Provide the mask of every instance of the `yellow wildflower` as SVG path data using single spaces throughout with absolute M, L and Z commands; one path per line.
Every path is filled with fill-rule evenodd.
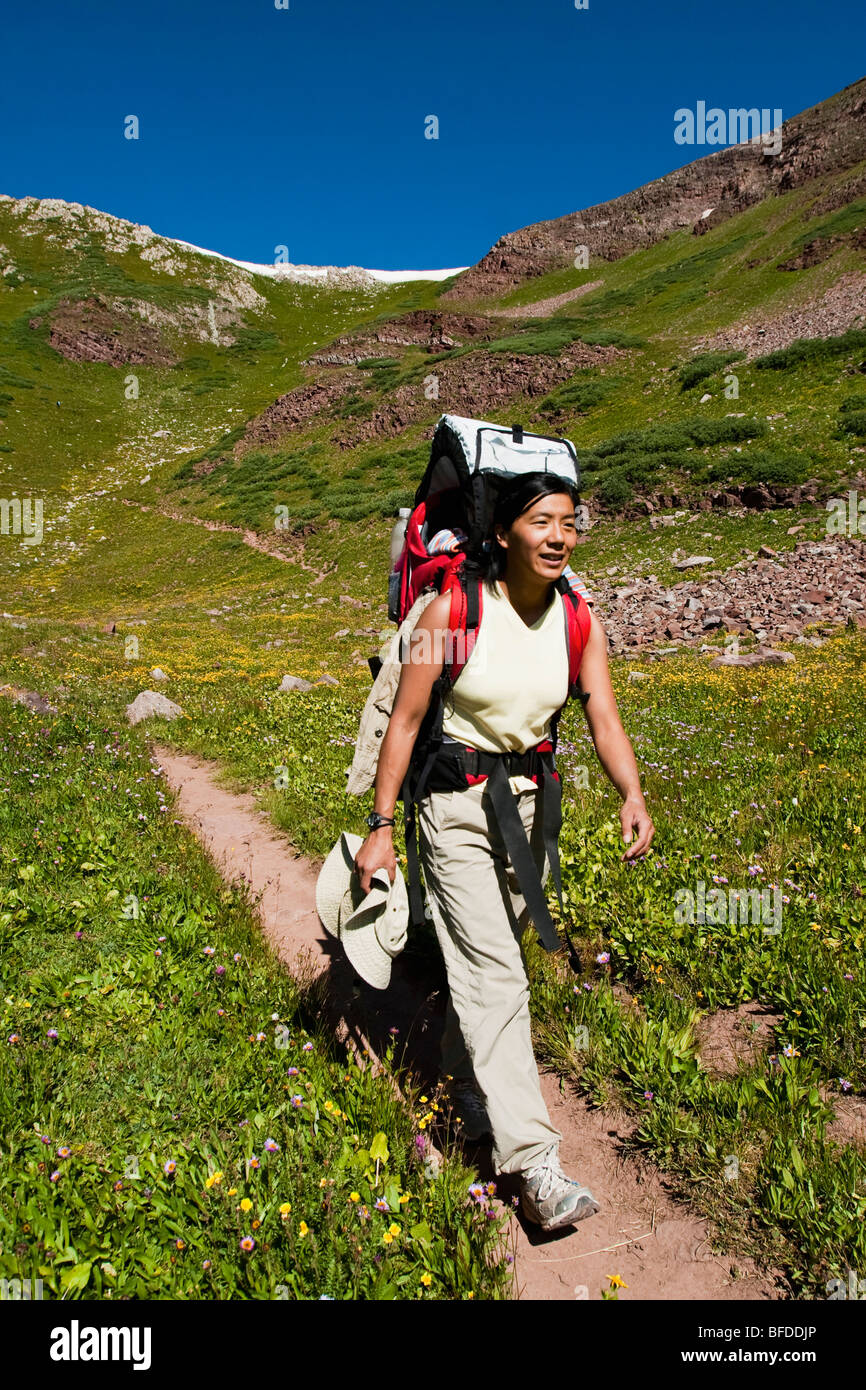
M 252 1203 L 250 1199 L 245 1197 L 241 1201 L 239 1205 L 242 1212 L 247 1212 L 252 1208 Z
M 301 1220 L 299 1227 L 299 1234 L 302 1238 L 307 1235 L 309 1229 L 305 1221 Z
M 352 1191 L 349 1195 L 349 1200 L 354 1203 L 360 1202 L 360 1194 L 356 1191 Z
M 389 1228 L 389 1233 L 394 1237 L 400 1236 L 400 1227 L 396 1223 L 392 1223 Z
M 425 1272 L 420 1279 L 421 1284 L 425 1287 L 429 1287 L 432 1282 L 432 1277 L 429 1272 Z
M 279 1210 L 280 1215 L 283 1219 L 287 1218 L 291 1211 L 291 1202 L 285 1202 L 280 1205 Z
M 390 1245 L 393 1241 L 394 1237 L 389 1230 L 382 1235 L 382 1240 L 386 1245 Z

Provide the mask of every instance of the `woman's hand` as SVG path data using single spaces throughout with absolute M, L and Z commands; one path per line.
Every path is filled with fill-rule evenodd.
M 360 847 L 354 860 L 362 891 L 366 895 L 370 892 L 372 875 L 378 868 L 385 867 L 392 884 L 395 880 L 397 864 L 393 843 L 392 830 L 391 826 L 384 826 L 370 832 Z
M 631 860 L 646 852 L 655 834 L 655 827 L 642 799 L 629 798 L 622 805 L 620 812 L 623 840 L 627 845 L 632 838 L 632 831 L 636 832 L 636 838 L 622 856 L 623 861 Z

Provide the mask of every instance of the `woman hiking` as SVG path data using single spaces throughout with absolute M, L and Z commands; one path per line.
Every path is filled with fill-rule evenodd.
M 445 963 L 450 991 L 442 1049 L 442 1073 L 455 1080 L 452 1096 L 470 1139 L 492 1132 L 494 1171 L 519 1174 L 524 1215 L 548 1231 L 596 1214 L 599 1206 L 589 1189 L 564 1174 L 557 1157 L 561 1133 L 553 1127 L 543 1099 L 531 1041 L 528 981 L 521 937 L 530 917 L 486 790 L 486 776 L 456 791 L 429 791 L 418 803 L 419 851 L 432 918 Z M 568 666 L 561 597 L 555 586 L 577 541 L 574 486 L 554 473 L 529 473 L 507 482 L 494 508 L 493 550 L 476 562 L 486 586 L 476 643 L 451 692 L 452 708 L 443 717 L 443 735 L 465 747 L 490 753 L 525 752 L 548 738 L 551 718 L 567 698 Z M 451 595 L 447 592 L 428 602 L 412 632 L 425 634 L 404 660 L 390 721 L 379 753 L 374 809 L 391 820 L 447 646 Z M 647 851 L 655 829 L 644 802 L 634 753 L 620 721 L 608 670 L 606 634 L 593 614 L 579 676 L 587 722 L 601 766 L 623 798 L 620 816 L 627 861 Z M 542 883 L 548 872 L 535 782 L 519 775 L 509 780 Z M 370 831 L 354 858 L 362 892 L 369 892 L 372 872 L 384 865 L 393 881 L 397 870 L 391 824 Z

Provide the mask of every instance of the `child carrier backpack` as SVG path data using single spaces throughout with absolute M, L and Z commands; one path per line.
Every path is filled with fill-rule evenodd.
M 407 520 L 402 549 L 389 578 L 389 618 L 401 625 L 423 594 L 451 593 L 449 633 L 442 673 L 434 683 L 430 703 L 418 734 L 399 798 L 403 802 L 410 910 L 413 925 L 424 917 L 416 839 L 416 803 L 433 790 L 463 789 L 487 778 L 493 809 L 527 906 L 543 945 L 552 952 L 563 945 L 556 932 L 508 777 L 521 774 L 538 784 L 545 847 L 561 911 L 563 905 L 557 840 L 561 823 L 561 784 L 555 761 L 557 726 L 564 704 L 550 719 L 550 737 L 526 752 L 492 753 L 472 749 L 443 733 L 444 702 L 470 657 L 483 615 L 483 583 L 477 561 L 493 547 L 493 511 L 503 485 L 528 472 L 554 472 L 578 488 L 579 472 L 575 449 L 570 440 L 529 433 L 517 425 L 508 427 L 444 413 L 435 428 L 430 457 Z M 589 699 L 578 688 L 579 671 L 591 624 L 587 602 L 563 574 L 555 583 L 562 599 L 568 655 L 567 698 Z M 566 927 L 571 964 L 581 968 Z M 369 660 L 374 679 L 379 675 L 381 661 Z

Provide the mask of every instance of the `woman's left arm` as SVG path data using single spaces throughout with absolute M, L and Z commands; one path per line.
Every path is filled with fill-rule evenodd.
M 638 769 L 632 746 L 622 726 L 610 677 L 607 653 L 607 636 L 598 618 L 591 611 L 591 626 L 580 669 L 579 684 L 582 691 L 590 696 L 584 705 L 584 712 L 599 760 L 606 774 L 623 798 L 620 816 L 624 843 L 629 844 L 634 831 L 637 837 L 623 855 L 623 860 L 631 860 L 647 850 L 655 834 L 655 828 L 647 810 L 641 789 Z

